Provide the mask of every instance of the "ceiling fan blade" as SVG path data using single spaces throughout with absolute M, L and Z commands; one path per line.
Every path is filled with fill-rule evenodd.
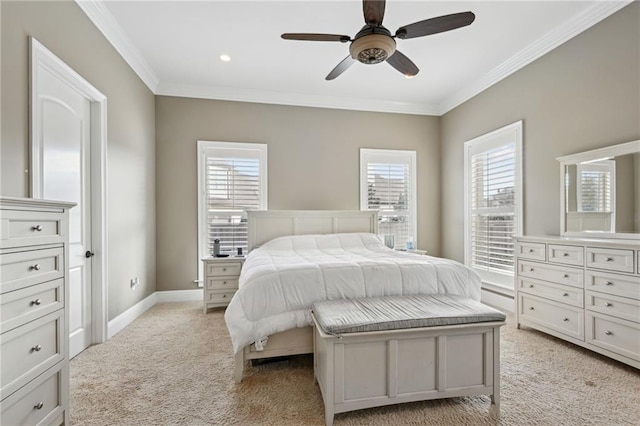
M 459 13 L 442 16 L 421 21 L 399 28 L 396 32 L 396 37 L 403 39 L 415 38 L 447 31 L 470 25 L 475 19 L 475 14 L 471 12 L 462 12 L 464 13 Z
M 411 77 L 415 76 L 419 71 L 418 67 L 406 56 L 396 49 L 395 53 L 386 60 L 390 65 L 400 72 L 406 76 Z
M 366 24 L 372 25 L 376 26 L 381 25 L 384 17 L 385 7 L 386 0 L 363 0 L 363 9 L 364 17 Z
M 345 59 L 344 59 L 327 75 L 325 79 L 328 80 L 332 80 L 339 76 L 340 75 L 350 67 L 355 61 L 349 54 Z
M 326 34 L 302 33 L 286 33 L 281 35 L 282 38 L 288 40 L 316 41 L 337 41 L 345 43 L 351 41 L 350 37 L 346 35 Z

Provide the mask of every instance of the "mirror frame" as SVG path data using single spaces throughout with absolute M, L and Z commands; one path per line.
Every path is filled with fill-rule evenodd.
M 566 208 L 565 204 L 566 200 L 565 175 L 566 166 L 578 164 L 585 161 L 614 157 L 622 155 L 640 153 L 640 140 L 636 140 L 629 142 L 565 156 L 555 158 L 560 162 L 560 196 L 561 236 L 570 237 L 622 239 L 640 240 L 640 233 L 616 233 L 579 231 L 571 232 L 566 232 Z

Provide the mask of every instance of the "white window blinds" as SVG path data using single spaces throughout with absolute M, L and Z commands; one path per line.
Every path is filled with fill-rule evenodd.
M 583 212 L 611 212 L 613 193 L 614 195 L 613 182 L 613 176 L 615 172 L 615 162 L 610 160 L 604 160 L 596 163 L 584 164 L 578 165 L 579 178 L 578 193 L 578 211 Z
M 246 253 L 248 237 L 246 210 L 266 209 L 266 145 L 234 143 L 200 142 L 201 181 L 200 194 L 202 207 L 201 212 L 201 230 L 203 243 L 201 247 L 203 257 L 210 255 L 213 251 L 214 240 L 218 239 L 221 246 L 221 253 L 234 254 L 239 247 Z
M 515 205 L 514 201 L 515 183 L 514 165 L 515 161 L 515 144 L 508 144 L 472 155 L 470 168 L 471 180 L 471 210 L 470 214 L 471 226 L 471 265 L 476 268 L 489 270 L 509 272 L 513 272 L 514 246 L 513 240 L 514 232 L 514 215 Z
M 361 210 L 378 210 L 378 232 L 382 235 L 393 235 L 395 247 L 403 249 L 409 239 L 416 240 L 416 228 L 415 151 L 377 150 L 361 149 Z
M 520 235 L 521 223 L 521 154 L 522 122 L 517 122 L 465 143 L 465 263 L 479 273 L 484 283 L 496 285 L 504 288 L 513 289 L 514 256 L 514 246 L 513 237 Z

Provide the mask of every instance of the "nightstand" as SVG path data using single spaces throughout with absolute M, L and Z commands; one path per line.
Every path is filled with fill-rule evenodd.
M 237 290 L 240 273 L 245 257 L 235 257 L 217 258 L 211 257 L 203 259 L 204 267 L 203 300 L 203 305 L 204 313 L 207 313 L 208 308 L 215 307 L 226 307 Z

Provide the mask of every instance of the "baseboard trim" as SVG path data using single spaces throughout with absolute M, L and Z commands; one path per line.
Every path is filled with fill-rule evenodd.
M 514 298 L 509 296 L 494 292 L 483 288 L 481 292 L 481 301 L 486 304 L 507 312 L 515 313 L 515 302 Z
M 110 339 L 125 328 L 137 318 L 157 303 L 157 297 L 156 292 L 154 292 L 113 319 L 108 322 L 107 336 L 107 340 Z
M 203 289 L 194 289 L 192 290 L 163 291 L 156 291 L 157 299 L 157 303 L 174 302 L 178 302 L 203 301 Z

